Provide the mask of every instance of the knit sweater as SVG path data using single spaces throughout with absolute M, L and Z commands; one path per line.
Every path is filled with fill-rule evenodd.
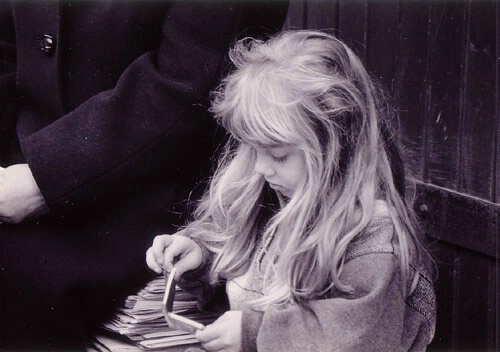
M 416 287 L 407 299 L 403 298 L 398 252 L 397 238 L 394 234 L 394 227 L 385 203 L 377 202 L 375 213 L 369 225 L 354 240 L 348 247 L 340 280 L 353 288 L 353 292 L 345 293 L 335 290 L 326 298 L 312 301 L 306 306 L 291 303 L 277 306 L 268 306 L 264 312 L 251 310 L 244 302 L 261 296 L 262 276 L 255 262 L 246 274 L 229 282 L 227 292 L 233 309 L 242 310 L 242 351 L 319 351 L 424 351 L 434 336 L 436 310 L 433 285 L 425 270 L 420 271 Z M 201 309 L 216 297 L 213 288 L 208 285 L 202 274 L 210 264 L 210 260 L 205 260 L 203 267 L 187 275 L 180 283 L 184 288 L 198 295 Z M 411 263 L 413 268 L 418 267 L 418 263 Z

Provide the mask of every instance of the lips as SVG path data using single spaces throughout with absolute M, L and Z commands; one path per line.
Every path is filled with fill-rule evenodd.
M 276 192 L 280 194 L 288 199 L 290 196 L 288 189 L 285 188 L 279 185 L 274 184 L 270 183 L 269 182 L 269 186 Z

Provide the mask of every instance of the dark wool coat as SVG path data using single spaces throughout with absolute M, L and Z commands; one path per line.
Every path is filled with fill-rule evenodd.
M 0 2 L 0 165 L 4 167 L 17 163 L 28 163 L 50 210 L 50 214 L 18 225 L 0 224 L 0 346 L 21 346 L 17 338 L 28 346 L 51 348 L 59 345 L 60 340 L 77 341 L 88 327 L 100 320 L 129 293 L 148 278 L 144 257 L 154 235 L 171 230 L 173 225 L 180 222 L 185 199 L 198 181 L 207 174 L 215 141 L 215 124 L 207 112 L 209 90 L 215 87 L 228 64 L 226 52 L 237 36 L 267 34 L 281 28 L 288 8 L 285 2 L 201 1 L 158 1 L 32 1 Z

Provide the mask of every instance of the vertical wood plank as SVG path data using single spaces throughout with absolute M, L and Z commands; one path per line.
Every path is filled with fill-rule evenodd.
M 399 25 L 400 3 L 397 1 L 369 1 L 368 6 L 367 49 L 367 66 L 370 73 L 377 77 L 390 92 L 393 93 L 393 85 L 395 74 L 395 68 L 397 64 L 399 48 Z
M 494 202 L 500 203 L 500 2 L 497 2 L 496 7 L 496 71 L 496 113 L 496 128 L 497 132 L 496 147 L 496 163 L 495 174 L 493 179 L 494 183 L 494 187 L 496 191 L 495 196 Z M 500 346 L 500 340 L 499 343 Z
M 428 351 L 451 351 L 453 344 L 452 338 L 455 319 L 453 315 L 454 309 L 454 292 L 458 291 L 454 288 L 454 279 L 455 275 L 458 270 L 458 260 L 455 247 L 442 242 L 436 242 L 434 246 L 433 254 L 439 274 L 435 283 L 436 298 L 437 304 L 437 313 L 435 337 L 429 346 Z
M 488 303 L 488 314 L 487 337 L 487 341 L 488 351 L 495 351 L 497 346 L 500 347 L 497 343 L 498 325 L 498 308 L 497 304 L 498 294 L 498 288 L 497 281 L 498 273 L 497 269 L 498 259 L 499 258 L 491 260 L 489 271 L 489 283 L 490 283 L 488 288 L 489 292 Z
M 309 0 L 306 13 L 306 25 L 308 29 L 332 29 L 337 27 L 338 3 L 334 0 Z
M 496 190 L 494 202 L 500 203 L 500 92 L 499 94 L 500 86 L 500 3 L 496 2 L 496 28 L 495 32 L 496 38 L 496 96 L 495 98 L 497 103 L 496 106 L 496 148 L 495 152 L 496 156 L 496 167 L 494 170 L 494 176 L 493 180 L 494 184 L 494 189 Z M 498 350 L 500 347 L 500 239 L 497 235 L 496 248 L 496 259 L 493 265 L 493 269 L 494 285 L 493 289 L 494 295 L 494 311 L 491 315 L 491 320 L 493 340 L 495 348 L 490 350 Z M 500 209 L 497 209 L 496 216 L 496 234 L 500 233 Z
M 401 6 L 399 44 L 400 48 L 399 59 L 396 71 L 396 77 L 394 95 L 399 110 L 400 128 L 399 137 L 404 147 L 409 170 L 412 176 L 420 180 L 424 180 L 424 154 L 426 104 L 428 93 L 428 87 L 426 81 L 428 57 L 427 53 L 428 41 L 428 25 L 430 5 L 427 1 L 403 1 Z
M 286 29 L 304 29 L 306 24 L 305 16 L 306 0 L 290 0 L 288 12 L 283 28 Z
M 464 113 L 461 150 L 462 158 L 462 172 L 461 191 L 491 201 L 493 197 L 493 165 L 496 135 L 495 110 L 496 102 L 495 98 L 496 56 L 496 8 L 494 0 L 486 1 L 471 1 L 469 5 L 468 28 L 468 38 L 466 52 L 466 59 Z
M 434 283 L 436 294 L 437 313 L 436 320 L 436 329 L 434 337 L 428 349 L 430 351 L 451 351 L 453 344 L 454 323 L 456 320 L 454 314 L 457 310 L 453 308 L 457 306 L 456 297 L 455 276 L 459 269 L 459 259 L 457 256 L 457 247 L 438 239 L 443 226 L 443 222 L 447 208 L 446 200 L 439 190 L 428 187 L 422 184 L 417 184 L 417 197 L 415 203 L 415 208 L 419 216 L 431 256 L 433 257 L 437 271 L 437 276 Z
M 496 351 L 500 346 L 500 240 L 498 235 L 496 245 L 496 259 L 494 263 L 494 272 L 495 282 L 494 286 L 495 306 L 494 304 L 495 309 L 493 313 L 493 325 Z M 497 209 L 496 214 L 496 233 L 499 234 L 500 232 L 500 209 Z
M 465 29 L 464 16 L 466 5 L 466 1 L 438 1 L 432 3 L 432 11 L 430 21 L 429 48 L 430 72 L 429 77 L 431 93 L 428 116 L 426 175 L 426 181 L 436 185 L 456 190 L 459 188 L 459 169 L 460 159 L 459 150 L 461 103 L 462 70 L 464 58 Z
M 366 40 L 367 30 L 368 8 L 367 0 L 338 0 L 338 20 L 337 29 L 338 37 L 346 43 L 349 47 L 353 49 L 358 56 L 365 62 L 366 60 Z
M 459 317 L 456 321 L 457 328 L 455 336 L 459 350 L 470 351 L 488 351 L 488 328 L 489 292 L 491 282 L 489 280 L 489 270 L 491 258 L 483 256 L 471 251 L 463 250 L 460 255 L 461 259 L 459 286 L 457 293 L 459 303 L 457 308 Z

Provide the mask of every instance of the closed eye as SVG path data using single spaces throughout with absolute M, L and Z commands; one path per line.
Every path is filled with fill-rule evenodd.
M 273 154 L 272 158 L 277 162 L 280 162 L 281 163 L 286 161 L 288 157 L 288 155 L 278 156 L 274 156 Z

